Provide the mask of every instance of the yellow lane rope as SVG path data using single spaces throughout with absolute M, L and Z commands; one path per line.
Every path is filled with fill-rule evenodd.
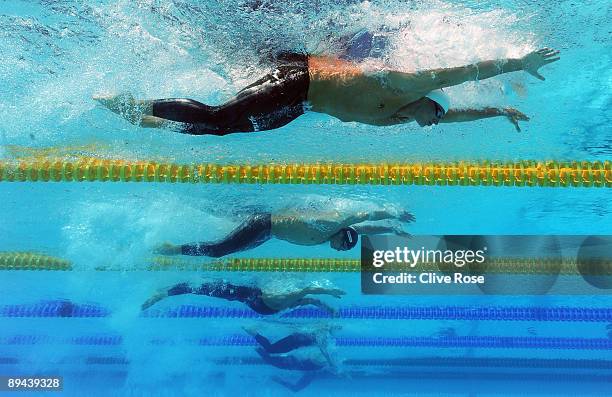
M 182 164 L 83 158 L 78 160 L 0 160 L 0 181 L 13 182 L 95 182 L 160 182 L 183 183 L 295 184 L 402 185 L 475 186 L 518 186 L 565 187 L 612 187 L 612 161 L 536 161 L 524 160 L 512 162 L 483 161 L 479 162 L 454 162 L 442 163 L 434 162 L 391 164 L 268 164 L 254 165 Z
M 227 271 L 250 272 L 358 272 L 362 269 L 359 259 L 309 258 L 232 258 L 203 263 L 172 257 L 154 257 L 149 260 L 149 264 L 141 268 L 113 267 L 97 267 L 95 271 Z M 480 265 L 480 270 L 485 273 L 538 274 L 550 274 L 579 275 L 576 259 L 516 258 L 489 258 L 486 264 Z M 0 252 L 0 270 L 73 270 L 72 264 L 68 261 L 42 254 L 22 252 Z M 599 261 L 589 268 L 590 275 L 612 276 L 612 261 Z M 394 268 L 405 272 L 420 272 L 435 271 L 439 268 L 436 263 L 419 263 L 416 267 L 410 268 L 404 265 Z M 388 270 L 392 267 L 388 263 L 384 268 Z M 440 267 L 448 269 L 448 264 Z M 468 271 L 467 267 L 459 270 Z
M 54 257 L 38 253 L 24 252 L 0 252 L 0 270 L 72 270 L 72 266 L 69 261 Z

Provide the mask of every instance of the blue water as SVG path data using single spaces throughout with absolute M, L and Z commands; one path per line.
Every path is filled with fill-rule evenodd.
M 606 1 L 371 1 L 209 1 L 4 1 L 0 3 L 0 159 L 32 157 L 31 148 L 60 157 L 87 156 L 132 160 L 235 163 L 448 161 L 463 160 L 610 160 L 612 156 L 611 102 L 612 10 Z M 610 194 L 607 189 L 339 186 L 267 186 L 78 183 L 0 183 L 0 251 L 40 252 L 72 261 L 74 272 L 1 271 L 0 375 L 54 374 L 65 376 L 65 395 L 169 396 L 214 395 L 276 396 L 292 394 L 270 380 L 273 375 L 295 380 L 300 374 L 257 363 L 253 345 L 240 326 L 257 326 L 276 339 L 293 329 L 331 323 L 342 326 L 330 348 L 343 373 L 317 379 L 299 395 L 607 395 L 612 377 L 609 317 L 572 321 L 533 319 L 418 318 L 408 319 L 348 318 L 349 308 L 420 308 L 450 306 L 548 309 L 560 307 L 612 310 L 609 296 L 361 296 L 358 273 L 253 273 L 143 272 L 131 270 L 148 262 L 151 248 L 160 243 L 212 240 L 228 232 L 249 213 L 294 207 L 345 211 L 384 208 L 408 209 L 417 218 L 406 230 L 413 234 L 612 234 Z M 133 126 L 90 100 L 93 94 L 127 92 L 143 98 L 188 97 L 208 103 L 221 103 L 270 68 L 264 59 L 276 50 L 291 49 L 333 53 L 338 47 L 337 38 L 365 29 L 387 35 L 390 45 L 377 59 L 404 71 L 463 65 L 479 60 L 512 57 L 546 46 L 561 50 L 561 61 L 543 68 L 544 83 L 520 72 L 448 89 L 456 107 L 513 106 L 532 117 L 519 134 L 504 118 L 420 128 L 415 124 L 379 128 L 341 121 L 311 112 L 279 130 L 264 133 L 196 137 Z M 273 289 L 298 288 L 314 283 L 338 287 L 348 292 L 341 299 L 323 298 L 345 312 L 342 318 L 143 317 L 139 306 L 159 287 L 220 276 L 234 283 L 253 283 Z M 327 246 L 303 247 L 272 240 L 240 257 L 308 257 L 359 258 L 359 249 L 338 253 Z M 240 303 L 182 295 L 159 303 L 159 311 L 176 309 L 182 305 L 248 312 Z M 379 346 L 351 346 L 350 340 L 362 337 Z M 46 314 L 94 312 L 100 316 L 41 316 Z M 7 309 L 18 307 L 31 313 L 14 317 Z M 105 265 L 121 271 L 94 271 Z M 501 359 L 496 366 L 479 358 Z

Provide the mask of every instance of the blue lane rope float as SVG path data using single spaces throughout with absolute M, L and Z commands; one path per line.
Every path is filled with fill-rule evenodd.
M 338 310 L 338 318 L 345 319 L 429 320 L 466 320 L 473 321 L 477 320 L 508 321 L 557 321 L 580 322 L 612 322 L 612 308 L 554 307 L 550 308 L 540 307 L 493 307 L 447 306 L 411 307 L 386 307 L 382 306 L 360 307 L 354 307 L 342 308 Z M 164 310 L 156 309 L 150 309 L 143 313 L 143 317 L 190 317 L 213 318 L 227 317 L 232 318 L 262 318 L 265 317 L 247 309 L 196 306 L 192 305 L 182 305 L 177 307 Z M 286 313 L 281 317 L 288 318 L 330 318 L 330 314 L 323 310 L 315 308 L 299 308 Z
M 587 369 L 612 370 L 612 361 L 600 359 L 530 358 L 488 357 L 435 357 L 388 358 L 384 359 L 345 359 L 342 365 L 360 367 L 422 367 L 445 368 L 510 368 L 549 369 L 564 370 L 571 369 L 582 370 Z M 130 360 L 125 356 L 88 356 L 83 359 L 71 357 L 60 360 L 59 363 L 64 364 L 84 363 L 88 365 L 130 365 Z M 211 360 L 215 365 L 269 365 L 260 358 L 251 356 L 243 356 L 241 357 L 227 357 Z M 19 359 L 15 357 L 0 357 L 0 364 L 19 364 Z
M 444 337 L 410 336 L 408 337 L 342 337 L 334 338 L 335 344 L 340 347 L 420 347 L 443 348 L 517 349 L 585 350 L 612 350 L 612 338 L 571 338 L 549 337 L 515 337 L 493 336 L 458 336 Z M 118 346 L 123 344 L 123 338 L 119 335 L 87 335 L 60 339 L 49 336 L 33 335 L 15 335 L 15 336 L 0 338 L 0 344 L 7 345 L 27 345 L 64 343 L 76 345 L 99 346 Z M 185 344 L 205 346 L 224 347 L 253 347 L 258 345 L 254 337 L 243 335 L 231 335 L 227 336 L 201 338 L 186 341 Z M 150 343 L 156 345 L 174 345 L 176 340 L 167 339 L 151 339 Z
M 453 368 L 468 367 L 501 368 L 529 368 L 552 369 L 597 369 L 608 370 L 612 369 L 612 361 L 599 359 L 562 359 L 518 358 L 493 357 L 411 357 L 409 358 L 371 359 L 349 359 L 342 361 L 343 365 L 354 366 L 399 367 L 449 367 Z M 260 357 L 243 356 L 245 357 L 227 357 L 214 360 L 216 365 L 268 365 Z
M 32 304 L 10 305 L 0 306 L 0 317 L 75 317 L 79 318 L 94 317 L 106 317 L 110 315 L 110 311 L 105 308 L 95 305 L 91 305 L 85 304 L 81 305 L 66 301 L 55 301 L 42 303 Z
M 514 337 L 492 336 L 455 336 L 451 337 L 405 337 L 391 338 L 357 337 L 351 338 L 345 337 L 336 339 L 336 345 L 344 347 L 362 346 L 375 347 L 423 347 L 446 348 L 462 348 L 525 349 L 553 349 L 576 350 L 612 350 L 612 340 L 607 338 L 567 338 L 545 337 Z
M 473 358 L 471 357 L 425 357 L 419 358 L 377 359 L 348 359 L 343 361 L 344 365 L 359 366 L 410 367 L 494 367 L 498 368 L 502 367 L 511 368 L 574 369 L 612 369 L 612 361 L 607 360 L 589 359 L 548 359 L 526 358 L 508 358 L 486 357 Z M 230 357 L 214 360 L 214 363 L 218 365 L 268 365 L 258 357 L 245 356 L 247 357 Z
M 447 306 L 405 307 L 375 306 L 366 307 L 354 306 L 338 309 L 338 318 L 343 319 L 417 320 L 522 321 L 604 322 L 612 322 L 612 308 L 498 306 L 489 307 L 467 306 Z M 0 306 L 0 317 L 106 317 L 112 313 L 102 306 L 74 304 L 68 301 L 58 301 L 33 304 L 11 305 Z M 182 305 L 167 309 L 156 309 L 152 308 L 142 312 L 141 316 L 148 318 L 261 318 L 265 317 L 249 309 L 187 305 Z M 289 318 L 330 318 L 330 313 L 316 308 L 298 308 L 285 313 L 280 317 Z
M 563 359 L 518 358 L 479 357 L 426 357 L 422 358 L 373 359 L 350 359 L 343 361 L 343 364 L 349 365 L 382 366 L 410 366 L 457 367 L 475 367 L 498 368 L 502 367 L 517 368 L 544 368 L 567 369 L 612 369 L 612 361 L 608 360 L 594 359 Z

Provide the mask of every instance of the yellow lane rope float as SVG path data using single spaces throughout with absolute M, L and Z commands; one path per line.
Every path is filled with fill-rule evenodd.
M 26 252 L 0 252 L 0 270 L 71 270 L 72 266 L 70 262 L 62 259 L 42 254 Z
M 0 181 L 13 182 L 141 182 L 271 184 L 337 184 L 360 185 L 427 185 L 450 186 L 518 186 L 563 187 L 612 187 L 612 161 L 529 161 L 501 162 L 489 161 L 473 162 L 373 164 L 273 164 L 248 165 L 190 164 L 161 163 L 144 161 L 109 160 L 94 158 L 83 158 L 78 160 L 30 160 L 0 161 Z
M 361 268 L 360 259 L 308 258 L 231 258 L 202 263 L 171 257 L 152 257 L 147 266 L 130 268 L 124 267 L 97 267 L 95 271 L 226 271 L 249 272 L 359 272 Z M 572 275 L 585 274 L 579 273 L 576 259 L 516 258 L 490 258 L 478 270 L 488 273 L 533 274 L 555 274 Z M 72 264 L 68 261 L 42 254 L 22 252 L 5 252 L 0 254 L 0 270 L 73 270 Z M 420 263 L 412 268 L 403 265 L 393 270 L 407 272 L 425 272 L 438 269 L 438 265 L 434 263 Z M 599 262 L 589 270 L 589 274 L 607 276 L 612 275 L 612 261 Z M 386 264 L 385 270 L 392 269 L 392 264 Z M 461 269 L 465 271 L 470 269 Z

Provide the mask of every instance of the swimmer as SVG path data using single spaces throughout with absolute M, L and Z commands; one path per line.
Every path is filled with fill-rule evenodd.
M 273 381 L 295 392 L 297 392 L 307 387 L 315 379 L 325 372 L 329 371 L 326 361 L 315 355 L 309 355 L 305 357 L 299 358 L 293 355 L 272 355 L 263 348 L 260 347 L 255 350 L 260 356 L 264 362 L 280 369 L 298 371 L 302 371 L 304 375 L 294 384 L 278 376 L 271 377 Z
M 309 287 L 293 291 L 274 293 L 263 291 L 259 287 L 234 285 L 222 280 L 215 280 L 198 285 L 187 283 L 181 283 L 168 288 L 163 288 L 159 290 L 141 306 L 142 311 L 147 309 L 158 302 L 170 296 L 189 294 L 202 295 L 233 301 L 240 301 L 256 312 L 263 315 L 271 315 L 287 309 L 303 306 L 312 305 L 326 311 L 332 315 L 336 314 L 335 309 L 321 301 L 306 295 L 328 295 L 340 298 L 346 292 L 335 288 Z
M 244 330 L 252 336 L 261 347 L 268 353 L 272 354 L 287 353 L 300 348 L 313 346 L 317 347 L 330 366 L 334 366 L 328 351 L 329 341 L 329 335 L 341 329 L 341 326 L 332 326 L 327 325 L 323 326 L 319 326 L 314 329 L 302 329 L 278 340 L 273 343 L 267 338 L 252 328 L 243 327 Z
M 265 363 L 269 364 L 281 369 L 299 371 L 303 372 L 302 376 L 294 383 L 278 376 L 270 378 L 275 382 L 296 393 L 305 388 L 315 379 L 326 373 L 337 375 L 340 373 L 336 363 L 332 359 L 328 351 L 328 336 L 339 330 L 342 326 L 324 324 L 313 328 L 301 329 L 273 343 L 253 329 L 243 327 L 245 331 L 252 335 L 260 345 L 256 350 Z M 293 355 L 285 354 L 297 350 Z
M 530 53 L 520 58 L 481 61 L 465 66 L 427 70 L 411 73 L 385 69 L 370 73 L 364 72 L 357 63 L 340 57 L 312 55 L 301 53 L 282 53 L 277 56 L 275 70 L 238 92 L 235 97 L 222 105 L 212 106 L 190 99 L 179 98 L 151 100 L 136 100 L 129 94 L 106 97 L 93 97 L 110 110 L 143 127 L 162 128 L 176 128 L 179 132 L 194 135 L 222 135 L 270 130 L 284 126 L 309 110 L 330 115 L 346 122 L 357 122 L 378 126 L 402 124 L 414 121 L 422 127 L 441 123 L 464 122 L 493 117 L 506 117 L 520 131 L 518 121 L 530 120 L 526 115 L 513 108 L 451 109 L 449 97 L 441 89 L 471 81 L 483 80 L 502 74 L 523 70 L 541 80 L 545 80 L 538 70 L 543 66 L 559 60 L 559 51 L 545 48 Z
M 394 220 L 402 222 L 410 222 L 414 220 L 413 215 L 405 211 L 394 211 L 381 210 L 370 212 L 360 212 L 343 215 L 336 211 L 307 214 L 294 210 L 290 210 L 276 214 L 264 213 L 252 215 L 222 240 L 215 242 L 205 242 L 176 245 L 165 242 L 153 252 L 164 255 L 180 255 L 220 257 L 233 253 L 254 248 L 274 237 L 294 244 L 309 246 L 321 244 L 328 242 L 333 249 L 343 251 L 352 249 L 357 243 L 359 234 L 385 234 L 390 233 L 402 236 L 409 236 L 398 224 L 377 224 L 372 222 L 387 220 Z

